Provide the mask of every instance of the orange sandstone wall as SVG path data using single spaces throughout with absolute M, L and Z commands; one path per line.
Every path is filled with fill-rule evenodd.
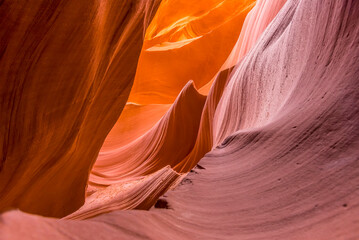
M 17 1 L 7 0 L 0 3 L 0 36 L 1 40 L 0 53 L 0 116 L 0 210 L 10 207 L 15 207 L 28 212 L 51 216 L 61 217 L 75 210 L 83 204 L 88 175 L 106 136 L 118 118 L 127 100 L 134 78 L 138 59 L 142 45 L 145 27 L 151 20 L 160 2 L 156 0 L 146 1 L 36 1 Z
M 172 103 L 183 87 L 189 80 L 193 80 L 197 89 L 201 88 L 215 76 L 230 53 L 238 38 L 245 17 L 255 4 L 255 0 L 209 0 L 196 1 L 196 5 L 186 0 L 171 0 L 162 2 L 157 14 L 148 29 L 141 54 L 134 84 L 129 101 L 141 104 L 158 103 Z
M 123 186 L 113 185 L 92 194 L 82 209 L 67 218 L 74 219 L 94 218 L 82 220 L 59 220 L 27 214 L 19 211 L 10 211 L 1 215 L 0 234 L 4 239 L 64 239 L 149 239 L 164 240 L 203 239 L 248 240 L 269 239 L 298 240 L 309 239 L 320 240 L 357 239 L 359 234 L 359 190 L 358 186 L 359 178 L 359 96 L 358 91 L 359 27 L 358 22 L 359 2 L 340 0 L 288 0 L 251 49 L 233 68 L 223 72 L 216 78 L 202 110 L 204 120 L 203 135 L 211 128 L 212 134 L 201 139 L 213 139 L 204 145 L 213 149 L 199 160 L 199 164 L 187 174 L 173 191 L 167 192 L 155 206 L 148 211 L 112 211 L 116 209 L 127 209 L 129 205 L 145 209 L 150 205 L 148 200 L 165 186 L 178 176 L 167 165 L 154 174 L 126 183 L 134 185 L 129 191 L 121 194 Z M 189 82 L 176 103 L 184 102 L 186 95 L 200 97 Z M 176 116 L 176 108 L 182 104 L 175 104 L 168 115 Z M 162 128 L 151 130 L 165 129 L 164 133 L 170 133 L 165 124 L 159 124 Z M 163 118 L 165 123 L 174 117 Z M 120 192 L 117 201 L 112 197 Z M 141 197 L 146 206 L 140 206 Z M 95 216 L 109 211 L 113 212 Z

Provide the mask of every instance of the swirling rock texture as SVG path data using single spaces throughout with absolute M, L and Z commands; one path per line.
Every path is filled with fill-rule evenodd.
M 128 175 L 132 177 L 142 172 L 142 174 L 152 172 L 159 169 L 164 165 L 169 164 L 177 171 L 182 172 L 188 172 L 198 161 L 206 153 L 211 150 L 213 140 L 212 135 L 212 120 L 215 110 L 224 88 L 231 66 L 235 65 L 248 49 L 248 45 L 253 44 L 258 38 L 260 34 L 273 18 L 285 1 L 277 1 L 276 4 L 269 4 L 264 1 L 259 1 L 244 21 L 243 15 L 244 11 L 240 11 L 236 21 L 229 17 L 223 18 L 227 21 L 225 25 L 238 26 L 238 21 L 245 26 L 248 21 L 252 23 L 253 27 L 249 31 L 248 27 L 243 29 L 235 46 L 228 44 L 224 46 L 231 46 L 233 52 L 224 54 L 222 50 L 221 55 L 228 56 L 222 68 L 227 69 L 217 76 L 215 81 L 211 80 L 211 75 L 198 75 L 198 71 L 193 70 L 197 65 L 189 64 L 179 70 L 182 72 L 187 72 L 188 77 L 176 76 L 181 79 L 175 81 L 176 85 L 182 79 L 189 79 L 189 78 L 206 80 L 206 84 L 198 91 L 205 94 L 209 92 L 209 87 L 213 86 L 206 100 L 201 118 L 199 116 L 201 107 L 193 111 L 188 106 L 186 109 L 186 116 L 191 112 L 191 118 L 184 118 L 178 117 L 179 111 L 172 107 L 169 111 L 173 113 L 168 113 L 160 122 L 168 122 L 169 116 L 177 112 L 176 118 L 178 127 L 174 128 L 164 124 L 158 124 L 150 131 L 158 134 L 146 133 L 147 137 L 135 138 L 144 134 L 143 130 L 135 126 L 124 129 L 119 126 L 129 126 L 124 117 L 117 122 L 113 131 L 111 131 L 104 144 L 90 178 L 90 184 L 96 185 L 113 183 L 116 178 L 121 180 Z M 160 79 L 168 78 L 162 71 L 168 71 L 169 66 L 174 66 L 178 69 L 176 62 L 188 62 L 187 58 L 188 54 L 180 55 L 176 52 L 169 51 L 175 49 L 178 51 L 202 51 L 205 46 L 200 48 L 195 43 L 198 39 L 193 39 L 185 44 L 179 44 L 174 37 L 183 31 L 190 31 L 187 29 L 194 29 L 193 24 L 202 24 L 208 18 L 213 17 L 213 12 L 219 11 L 218 9 L 228 8 L 233 2 L 225 2 L 215 5 L 214 9 L 203 14 L 193 20 L 184 20 L 181 15 L 176 18 L 182 19 L 177 21 L 175 25 L 170 25 L 170 29 L 175 28 L 180 28 L 167 37 L 168 43 L 165 50 L 157 50 L 161 53 L 165 51 L 167 54 L 157 58 L 166 60 L 170 64 L 164 64 L 153 67 L 151 55 L 142 55 L 143 60 L 139 65 L 134 85 L 143 86 L 144 82 L 150 82 L 152 84 L 157 84 L 165 81 Z M 130 115 L 133 120 L 141 121 L 150 127 L 152 120 L 143 119 L 145 109 L 151 109 L 152 114 L 158 118 L 161 116 L 162 110 L 169 104 L 158 104 L 157 102 L 166 102 L 164 97 L 159 97 L 167 93 L 168 98 L 168 88 L 166 84 L 160 85 L 163 89 L 159 90 L 156 86 L 148 88 L 153 89 L 152 98 L 146 97 L 140 99 L 137 95 L 141 95 L 135 87 L 132 91 L 132 95 L 136 95 L 135 101 L 152 101 L 150 104 L 144 105 L 136 103 L 137 112 L 130 114 L 125 110 L 124 115 Z M 165 4 L 161 5 L 155 18 L 149 27 L 147 35 L 151 35 L 156 29 L 160 27 L 163 21 L 158 20 L 162 15 L 163 11 L 166 10 L 167 16 L 170 9 L 183 2 L 171 2 L 171 5 Z M 179 139 L 185 139 L 189 144 L 195 140 L 195 145 L 188 145 L 191 151 L 185 151 L 187 144 L 180 144 L 184 147 L 181 152 L 174 153 L 173 148 L 169 147 L 168 144 L 179 145 Z M 208 63 L 217 73 L 221 70 L 219 64 L 213 63 L 219 59 L 205 53 L 204 57 Z M 223 30 L 228 36 L 228 27 L 221 27 L 221 32 L 213 31 L 207 31 L 209 36 L 215 35 L 216 39 L 223 40 Z M 149 64 L 151 68 L 157 69 L 156 76 L 150 81 L 148 81 L 148 75 L 143 76 L 143 69 L 149 69 Z M 197 126 L 200 121 L 199 127 L 191 128 L 191 135 L 181 136 L 184 127 L 189 124 L 196 122 Z M 125 140 L 128 135 L 137 140 L 125 146 L 123 136 Z M 145 41 L 142 54 L 146 51 L 147 46 L 156 40 L 150 39 Z M 198 101 L 190 96 L 182 96 L 194 104 Z M 244 1 L 244 10 L 248 11 L 248 1 Z M 160 33 L 164 34 L 170 31 L 165 27 Z M 207 41 L 213 45 L 218 44 L 205 38 L 203 41 Z M 187 9 L 185 4 L 184 13 L 188 10 L 193 11 L 193 9 Z M 175 48 L 169 47 L 168 44 L 172 45 L 177 44 Z M 136 173 L 128 171 L 130 169 L 136 169 Z M 134 149 L 136 149 L 137 155 L 133 156 Z M 197 60 L 197 64 L 202 64 L 202 61 Z M 171 137 L 162 138 L 163 134 Z M 134 103 L 130 103 L 126 106 L 130 107 Z M 156 164 L 156 168 L 148 165 L 152 165 Z M 164 36 L 159 39 L 163 42 Z M 169 160 L 168 153 L 172 154 Z M 216 19 L 220 16 L 217 12 Z M 151 49 L 151 54 L 156 51 Z M 173 64 L 174 57 L 177 58 Z M 178 22 L 182 23 L 177 27 Z M 155 46 L 162 46 L 163 43 Z M 174 107 L 178 104 L 174 102 Z M 172 131 L 177 128 L 177 132 Z M 172 85 L 171 89 L 176 88 Z M 169 129 L 167 132 L 163 129 Z M 144 94 L 148 94 L 148 90 Z M 174 17 L 171 15 L 170 19 Z
M 25 79 L 41 79 L 43 69 L 57 73 L 48 76 L 61 78 L 69 77 L 63 65 L 47 68 L 53 52 L 48 49 L 62 43 L 61 34 L 51 38 L 51 26 L 43 39 L 46 57 L 42 61 L 28 61 L 28 55 L 16 59 L 18 66 L 5 58 L 10 50 L 23 54 L 31 51 L 15 50 L 33 42 L 14 37 L 21 45 L 10 37 L 1 59 L 2 75 L 14 77 L 2 91 L 2 111 L 9 108 L 8 99 L 27 99 L 28 111 L 15 104 L 11 111 L 14 115 L 4 119 L 13 124 L 26 122 L 26 115 L 43 124 L 47 118 L 54 128 L 44 140 L 49 141 L 46 150 L 37 138 L 26 137 L 28 133 L 20 128 L 2 124 L 7 154 L 27 140 L 27 151 L 13 152 L 27 158 L 3 157 L 1 176 L 7 176 L 0 207 L 18 207 L 22 210 L 47 215 L 63 215 L 71 209 L 72 213 L 61 220 L 25 213 L 18 210 L 4 212 L 1 216 L 0 237 L 7 239 L 187 239 L 359 239 L 359 233 L 359 81 L 359 2 L 348 0 L 288 0 L 284 1 L 259 1 L 247 16 L 231 44 L 212 69 L 214 76 L 203 77 L 201 85 L 197 79 L 183 81 L 181 90 L 165 91 L 165 97 L 159 102 L 159 92 L 169 87 L 158 82 L 146 90 L 141 103 L 139 93 L 126 104 L 127 112 L 121 116 L 104 144 L 90 176 L 88 194 L 84 205 L 76 211 L 73 197 L 84 193 L 85 186 L 74 186 L 81 171 L 88 173 L 105 137 L 97 137 L 108 115 L 96 111 L 99 127 L 92 127 L 90 132 L 81 132 L 71 154 L 87 156 L 80 146 L 81 134 L 99 145 L 93 158 L 65 160 L 57 157 L 63 145 L 50 140 L 62 138 L 65 130 L 74 135 L 73 128 L 60 127 L 67 119 L 55 111 L 62 104 L 51 105 L 56 117 L 51 118 L 30 107 L 34 102 L 45 107 L 48 100 L 44 96 L 56 97 L 57 91 L 41 92 L 39 86 L 26 83 Z M 243 11 L 232 6 L 242 6 L 247 12 L 252 5 L 246 1 L 210 2 L 200 11 L 188 3 L 187 1 L 163 1 L 145 36 L 168 35 L 150 45 L 143 44 L 135 81 L 141 81 L 140 69 L 159 59 L 151 58 L 145 62 L 144 50 L 167 52 L 159 58 L 169 58 L 175 49 L 198 47 L 193 43 L 204 37 L 186 25 L 189 19 L 196 19 L 229 4 L 225 12 L 229 15 Z M 35 196 L 27 193 L 33 186 L 16 185 L 25 181 L 34 184 L 39 203 L 35 210 L 24 208 L 25 203 L 36 205 Z M 156 4 L 152 3 L 136 12 L 142 24 Z M 49 168 L 38 169 L 35 147 L 41 148 L 38 153 L 43 161 L 48 160 Z M 183 6 L 183 15 L 173 16 L 173 7 Z M 22 168 L 25 173 L 33 171 L 37 176 L 29 179 L 19 173 Z M 190 62 L 204 72 L 203 63 L 194 58 Z M 66 211 L 53 213 L 47 209 L 50 204 Z M 98 108 L 113 104 L 113 99 L 105 98 Z M 133 121 L 143 119 L 144 124 L 136 131 Z M 72 6 L 66 16 L 77 16 L 76 6 Z M 99 73 L 90 65 L 86 65 L 96 80 Z M 74 52 L 76 66 L 80 68 L 82 58 Z M 71 84 L 78 84 L 73 78 L 64 82 L 72 90 Z M 211 59 L 210 48 L 204 48 L 203 55 Z M 62 8 L 49 8 L 60 14 L 54 21 L 60 19 Z M 76 101 L 65 108 L 71 113 L 72 107 L 77 106 Z M 34 33 L 19 30 L 18 34 L 27 34 L 34 37 Z M 171 100 L 176 91 L 180 93 L 172 105 Z M 38 131 L 35 123 L 26 131 Z M 88 168 L 77 170 L 85 160 Z M 41 73 L 24 74 L 34 68 Z M 66 185 L 66 192 L 56 187 L 61 184 Z M 54 190 L 36 187 L 54 185 Z M 58 202 L 46 202 L 51 198 L 59 197 Z M 96 64 L 103 64 L 101 59 L 93 58 Z M 67 29 L 70 24 L 61 24 L 59 28 Z M 223 15 L 216 13 L 210 22 Z M 78 92 L 63 92 L 73 97 Z M 8 142 L 17 136 L 19 143 Z M 86 69 L 74 69 L 78 71 L 89 74 Z M 34 23 L 43 24 L 39 16 Z M 176 73 L 173 66 L 169 60 L 169 68 Z M 18 131 L 16 136 L 9 135 L 11 131 Z M 14 12 L 7 9 L 2 16 Z M 2 29 L 2 36 L 11 36 Z M 101 44 L 99 48 L 106 48 L 109 44 Z M 139 88 L 133 87 L 133 97 Z M 150 209 L 148 212 L 130 209 Z M 206 23 L 203 27 L 219 25 Z M 10 22 L 15 25 L 22 26 L 17 21 Z M 98 49 L 95 56 L 103 56 Z M 70 56 L 68 52 L 62 52 L 64 57 Z M 147 122 L 146 113 L 152 113 Z M 51 160 L 62 162 L 57 166 Z M 62 178 L 56 178 L 55 169 Z M 25 7 L 22 11 L 35 11 Z M 60 79 L 56 86 L 62 88 Z M 118 59 L 120 67 L 124 60 Z M 98 102 L 91 98 L 90 104 Z M 42 84 L 51 84 L 43 79 Z M 121 37 L 129 33 L 124 30 Z M 65 184 L 72 181 L 72 187 Z M 2 6 L 12 6 L 5 2 Z M 202 86 L 207 89 L 197 91 Z M 48 155 L 54 158 L 43 158 Z
M 144 35 L 144 27 L 148 24 L 160 2 L 156 1 L 75 1 L 34 1 L 1 1 L 1 48 L 0 55 L 1 93 L 0 110 L 1 114 L 0 187 L 0 209 L 15 207 L 31 213 L 61 217 L 71 213 L 83 204 L 88 175 L 106 136 L 118 118 L 127 100 L 133 81 Z
M 211 79 L 215 76 L 232 49 L 239 34 L 247 13 L 254 5 L 254 0 L 240 1 L 227 0 L 223 1 L 214 0 L 210 1 L 204 1 L 194 4 L 186 0 L 174 0 L 170 1 L 163 1 L 147 31 L 141 53 L 133 88 L 129 99 L 123 113 L 110 133 L 107 137 L 102 149 L 103 155 L 130 143 L 146 133 L 164 114 L 190 79 L 196 87 L 200 87 L 199 92 L 203 94 L 207 94 L 212 83 Z M 141 121 L 141 126 L 129 123 L 130 119 L 132 123 Z M 208 66 L 199 70 L 200 65 Z

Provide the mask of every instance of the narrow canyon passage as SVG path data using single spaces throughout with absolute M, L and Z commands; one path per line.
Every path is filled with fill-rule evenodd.
M 289 239 L 359 239 L 359 24 L 359 2 L 354 0 L 257 0 L 222 0 L 198 1 L 197 5 L 187 0 L 127 1 L 55 1 L 50 4 L 44 1 L 30 1 L 22 6 L 11 1 L 0 2 L 1 39 L 0 58 L 1 103 L 0 220 L 0 239 L 228 239 L 232 240 Z

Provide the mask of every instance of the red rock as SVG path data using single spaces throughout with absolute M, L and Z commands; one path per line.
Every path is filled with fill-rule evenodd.
M 0 104 L 1 119 L 0 152 L 0 211 L 10 207 L 15 207 L 28 212 L 51 216 L 62 217 L 74 211 L 83 204 L 88 175 L 106 136 L 118 118 L 127 100 L 135 73 L 145 25 L 149 22 L 160 1 L 42 1 L 2 1 L 0 8 L 1 35 L 0 86 L 1 99 Z
M 248 53 L 221 63 L 224 70 L 217 75 L 206 98 L 198 93 L 191 83 L 187 84 L 175 103 L 158 123 L 141 137 L 127 144 L 120 143 L 114 150 L 121 162 L 115 158 L 99 159 L 94 169 L 98 178 L 93 181 L 86 204 L 78 211 L 61 220 L 33 215 L 15 210 L 1 214 L 0 235 L 5 239 L 73 239 L 257 239 L 356 239 L 359 234 L 359 160 L 359 97 L 358 93 L 359 49 L 358 1 L 330 0 L 317 1 L 307 0 L 288 0 L 278 14 L 274 14 L 280 7 L 260 0 L 257 6 L 267 6 L 261 11 L 254 10 L 247 19 L 255 19 L 257 15 L 264 20 L 255 22 L 253 29 L 246 27 L 243 31 L 251 35 L 238 43 L 252 45 Z M 187 172 L 200 159 L 199 163 L 187 174 L 177 174 L 168 165 L 178 171 Z M 241 46 L 236 45 L 232 52 L 241 55 Z M 147 209 L 154 204 L 149 211 L 130 210 L 113 211 L 119 209 Z M 169 191 L 155 203 L 156 198 L 169 189 L 174 189 Z M 257 30 L 265 30 L 260 37 Z M 264 29 L 265 22 L 271 23 Z M 224 69 L 234 64 L 234 68 Z M 148 121 L 153 122 L 157 115 Z M 275 15 L 273 21 L 268 20 Z

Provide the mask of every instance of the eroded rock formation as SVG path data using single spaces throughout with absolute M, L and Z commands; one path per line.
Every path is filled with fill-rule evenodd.
M 59 217 L 65 216 L 83 205 L 88 175 L 106 136 L 118 118 L 127 100 L 133 81 L 144 35 L 144 28 L 154 15 L 160 1 L 51 1 L 34 1 L 2 1 L 0 8 L 1 33 L 0 88 L 1 97 L 0 106 L 1 115 L 0 182 L 0 210 L 10 207 L 19 208 L 27 212 Z
M 356 239 L 359 235 L 359 124 L 359 78 L 359 2 L 347 0 L 289 0 L 284 1 L 258 1 L 245 19 L 231 38 L 231 45 L 212 68 L 216 76 L 203 77 L 203 89 L 196 89 L 196 79 L 183 81 L 182 90 L 172 105 L 170 101 L 181 90 L 175 87 L 172 92 L 166 92 L 162 102 L 148 101 L 151 94 L 159 96 L 160 89 L 153 86 L 142 102 L 130 102 L 126 104 L 127 111 L 118 121 L 106 141 L 92 170 L 86 202 L 81 208 L 61 220 L 34 215 L 15 210 L 1 213 L 0 235 L 7 239 L 23 239 L 24 235 L 31 239 L 119 239 L 326 239 Z M 235 1 L 210 2 L 202 9 L 192 8 L 183 1 L 162 1 L 162 3 L 146 36 L 163 35 L 160 40 L 144 43 L 138 69 L 145 65 L 150 66 L 151 62 L 144 62 L 143 50 L 166 52 L 168 58 L 175 51 L 186 47 L 196 49 L 197 33 L 188 26 L 188 19 L 224 10 L 237 16 L 239 3 Z M 22 159 L 6 159 L 0 172 L 12 176 L 6 164 L 18 165 L 20 169 L 28 169 L 31 164 Z M 62 179 L 76 179 L 79 170 L 67 161 Z M 35 140 L 32 145 L 43 149 L 38 154 L 64 153 L 59 150 L 52 153 L 50 146 L 55 148 L 55 142 L 46 149 Z M 205 26 L 202 16 L 196 26 L 212 27 L 224 20 L 217 15 L 212 15 L 221 20 Z M 59 200 L 59 207 L 78 193 L 73 192 Z M 248 1 L 242 1 L 243 12 L 254 6 Z M 18 200 L 26 202 L 29 195 L 20 195 L 21 189 L 14 188 L 20 196 Z M 184 12 L 176 16 L 172 11 L 181 5 Z M 133 122 L 138 120 L 145 122 L 137 131 Z M 97 136 L 98 130 L 83 134 L 88 138 Z M 84 186 L 72 186 L 72 191 L 81 188 L 84 195 Z M 86 156 L 75 148 L 72 154 Z M 174 74 L 181 72 L 169 64 Z M 193 63 L 200 67 L 202 62 L 194 59 Z M 34 119 L 45 118 L 35 112 Z M 34 63 L 29 65 L 41 69 L 41 65 Z M 21 95 L 13 93 L 12 97 L 22 99 Z M 150 209 L 148 212 L 128 209 Z M 28 112 L 13 110 L 14 114 Z M 8 66 L 8 59 L 0 66 Z M 43 172 L 49 174 L 55 167 Z M 38 194 L 47 194 L 44 188 Z M 12 143 L 11 148 L 22 146 Z M 16 128 L 2 127 L 8 131 Z M 148 120 L 145 113 L 152 113 Z M 193 16 L 190 11 L 200 12 Z M 99 113 L 98 121 L 104 117 Z M 139 11 L 140 16 L 147 11 Z

